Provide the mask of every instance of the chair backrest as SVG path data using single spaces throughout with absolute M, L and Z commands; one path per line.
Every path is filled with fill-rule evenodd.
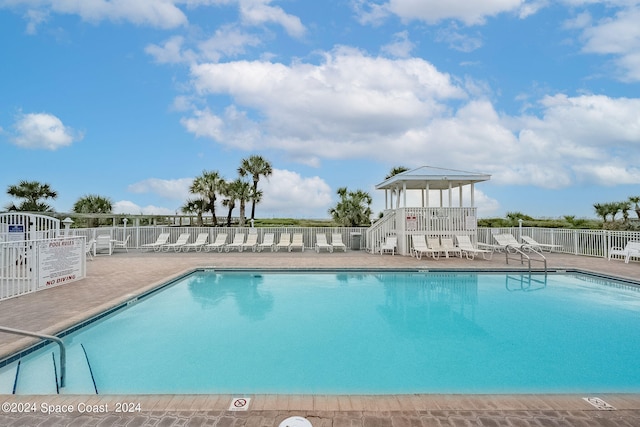
M 397 236 L 390 236 L 388 237 L 387 237 L 385 245 L 391 247 L 396 247 L 397 245 Z
M 85 252 L 89 252 L 92 250 L 93 246 L 96 242 L 96 239 L 91 239 L 87 241 L 85 247 Z
M 342 239 L 342 235 L 339 233 L 333 233 L 331 238 L 333 244 L 339 244 L 337 245 L 343 244 Z
M 289 245 L 291 241 L 290 233 L 281 233 L 280 236 L 279 245 Z
M 422 249 L 427 248 L 427 245 L 425 241 L 425 236 L 423 235 L 412 235 L 411 234 L 413 247 L 417 249 Z
M 253 245 L 257 244 L 257 241 L 258 237 L 257 233 L 252 233 L 250 232 L 245 243 L 245 244 L 249 245 Z
M 158 237 L 156 241 L 156 244 L 162 244 L 167 242 L 170 236 L 170 234 L 168 233 L 161 233 Z
M 455 248 L 455 246 L 452 238 L 441 238 L 441 243 L 442 247 L 450 249 L 451 248 Z
M 428 238 L 426 239 L 427 243 L 427 247 L 431 249 L 436 249 L 440 247 L 440 241 L 438 237 L 431 237 L 433 238 Z
M 635 252 L 640 252 L 640 242 L 636 241 L 630 241 L 626 243 L 625 250 Z
M 226 243 L 227 237 L 228 236 L 227 233 L 219 233 L 216 237 L 214 244 L 217 245 L 221 245 Z
M 234 237 L 233 244 L 240 244 L 244 243 L 245 239 L 245 234 L 243 233 L 237 233 Z
M 263 240 L 262 244 L 265 245 L 272 245 L 274 241 L 274 233 L 266 233 L 263 238 Z
M 198 245 L 200 244 L 204 244 L 207 242 L 209 234 L 207 233 L 199 233 L 194 244 Z
M 303 241 L 303 237 L 302 233 L 294 233 L 292 239 L 292 244 L 301 244 Z
M 188 241 L 190 237 L 190 233 L 181 233 L 176 241 L 176 244 L 186 244 Z
M 316 241 L 318 245 L 328 245 L 327 239 L 325 234 L 323 233 L 317 233 L 316 236 Z
M 467 235 L 456 235 L 456 238 L 458 242 L 458 246 L 462 248 L 472 248 L 473 246 L 469 236 Z

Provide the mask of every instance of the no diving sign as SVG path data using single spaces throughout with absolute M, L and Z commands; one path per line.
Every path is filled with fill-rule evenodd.
M 247 411 L 248 409 L 251 398 L 233 398 L 229 408 L 229 411 Z

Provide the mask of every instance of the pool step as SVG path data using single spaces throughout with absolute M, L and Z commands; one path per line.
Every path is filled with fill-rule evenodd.
M 18 369 L 18 360 L 0 369 L 0 395 L 7 394 L 12 394 Z
M 14 383 L 16 383 L 15 394 L 22 395 L 32 394 L 37 395 L 49 395 L 59 393 L 56 381 L 56 372 L 59 380 L 60 370 L 59 352 L 52 345 L 44 354 L 34 357 L 38 352 L 21 359 L 19 372 L 17 373 L 18 362 L 14 362 L 0 369 L 0 394 L 12 394 L 14 390 Z M 67 349 L 66 383 L 66 387 L 59 390 L 60 394 L 96 394 L 96 388 L 93 381 L 85 353 L 80 345 L 74 345 Z

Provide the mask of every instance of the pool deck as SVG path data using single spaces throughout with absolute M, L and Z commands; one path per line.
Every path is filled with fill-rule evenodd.
M 111 426 L 179 426 L 268 427 L 277 426 L 288 416 L 300 416 L 308 418 L 314 427 L 406 427 L 463 426 L 640 426 L 640 394 L 564 395 L 403 395 L 381 396 L 273 395 L 234 396 L 228 395 L 134 395 L 128 396 L 90 395 L 24 396 L 0 395 L 0 403 L 35 403 L 36 413 L 7 412 L 4 405 L 0 410 L 0 425 Z M 465 269 L 494 270 L 522 267 L 513 261 L 506 265 L 504 254 L 495 254 L 492 260 L 451 258 L 438 260 L 386 255 L 374 255 L 359 251 L 331 253 L 301 252 L 160 253 L 131 251 L 99 256 L 87 263 L 87 278 L 77 282 L 0 302 L 0 325 L 53 334 L 196 268 L 281 268 L 322 269 L 326 268 Z M 548 269 L 575 269 L 636 280 L 640 280 L 640 264 L 558 254 L 548 254 Z M 0 333 L 0 359 L 30 345 L 33 340 Z M 247 411 L 229 411 L 233 397 L 251 397 Z M 599 410 L 584 400 L 585 397 L 599 397 L 617 410 Z M 141 411 L 130 413 L 116 412 L 116 405 L 123 402 L 139 403 Z M 82 410 L 84 404 L 101 405 L 105 413 L 88 413 Z M 70 413 L 57 412 L 66 407 L 54 405 L 70 405 Z M 52 406 L 53 414 L 41 411 Z

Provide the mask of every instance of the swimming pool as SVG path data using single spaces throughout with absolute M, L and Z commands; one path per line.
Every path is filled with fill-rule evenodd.
M 524 275 L 517 273 L 365 272 L 304 272 L 196 271 L 147 297 L 142 298 L 63 338 L 68 348 L 67 393 L 134 394 L 179 393 L 316 394 L 496 393 L 640 392 L 640 364 L 635 362 L 640 351 L 640 287 L 584 274 Z M 53 393 L 50 382 L 42 380 L 51 369 L 53 348 L 46 348 L 22 358 L 17 393 Z M 11 365 L 0 369 L 0 376 L 11 376 Z

